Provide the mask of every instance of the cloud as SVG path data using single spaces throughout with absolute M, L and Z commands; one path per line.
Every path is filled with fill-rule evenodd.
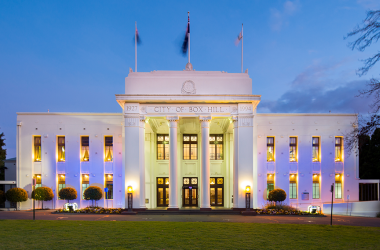
M 359 91 L 367 88 L 368 80 L 364 79 L 356 80 L 352 80 L 355 73 L 350 71 L 347 67 L 346 63 L 350 61 L 346 59 L 334 64 L 328 65 L 323 65 L 316 63 L 308 67 L 302 72 L 296 76 L 290 84 L 290 89 L 283 94 L 278 100 L 262 100 L 258 107 L 258 112 L 291 113 L 329 113 L 330 110 L 333 113 L 366 113 L 370 110 L 369 106 L 373 100 L 372 98 L 358 97 Z
M 282 27 L 288 24 L 288 18 L 294 14 L 299 8 L 299 6 L 298 1 L 286 1 L 283 6 L 282 10 L 275 9 L 271 9 L 271 16 L 270 25 L 272 29 L 273 30 L 277 31 L 281 30 Z

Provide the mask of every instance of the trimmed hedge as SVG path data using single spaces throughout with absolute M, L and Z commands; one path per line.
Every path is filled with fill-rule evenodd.
M 285 191 L 281 189 L 275 189 L 271 191 L 270 191 L 268 196 L 268 200 L 271 201 L 277 202 L 281 202 L 285 200 L 287 196 Z
M 6 197 L 5 193 L 1 190 L 0 191 L 0 203 L 4 203 L 6 201 Z
M 94 201 L 100 200 L 102 197 L 102 193 L 103 195 L 102 189 L 96 186 L 89 186 L 84 192 L 84 197 L 86 200 L 90 200 Z
M 70 202 L 68 201 L 73 200 L 77 198 L 77 191 L 73 188 L 68 187 L 66 188 L 62 188 L 59 192 L 59 198 L 64 200 L 68 200 L 66 201 Z
M 36 200 L 42 201 L 42 210 L 43 208 L 43 201 L 49 201 L 53 199 L 54 198 L 54 194 L 51 188 L 47 187 L 39 187 L 32 192 L 32 198 L 34 198 Z
M 27 193 L 24 189 L 20 188 L 19 188 L 15 187 L 17 188 L 12 188 L 7 191 L 6 194 L 6 199 L 11 202 L 22 202 L 27 201 L 28 197 L 28 195 Z M 17 207 L 16 208 L 17 210 Z

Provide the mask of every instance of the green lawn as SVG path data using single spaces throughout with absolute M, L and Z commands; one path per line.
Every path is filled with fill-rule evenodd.
M 0 220 L 0 249 L 81 249 L 88 248 L 97 249 L 114 248 L 153 249 L 291 249 L 379 249 L 380 239 L 380 228 L 366 227 L 311 225 L 267 224 L 232 223 L 188 222 L 141 222 L 105 221 L 38 221 L 16 220 Z

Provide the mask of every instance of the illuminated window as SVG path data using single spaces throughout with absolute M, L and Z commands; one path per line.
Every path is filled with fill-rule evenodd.
M 90 186 L 89 181 L 89 175 L 87 174 L 82 174 L 82 199 L 86 199 L 84 197 L 84 191 Z
M 274 160 L 274 137 L 267 137 L 267 161 L 269 162 L 273 162 Z
M 289 198 L 292 199 L 297 199 L 297 176 L 296 174 L 292 174 L 290 175 L 289 192 Z
M 63 136 L 59 136 L 58 139 L 58 161 L 60 162 L 64 162 L 65 160 L 65 137 Z
M 197 159 L 198 147 L 197 148 L 198 144 L 197 135 L 183 135 L 183 159 L 186 160 L 195 160 Z
M 36 181 L 36 183 L 35 188 L 42 187 L 42 181 L 41 174 L 36 174 L 35 173 L 34 178 Z
M 34 139 L 34 162 L 40 162 L 41 160 L 41 136 L 35 136 Z
M 297 160 L 297 138 L 295 137 L 290 137 L 289 140 L 289 156 L 290 162 L 296 162 Z
M 274 174 L 268 174 L 267 177 L 267 198 L 268 200 L 269 192 L 273 190 L 274 190 Z
M 210 159 L 211 160 L 223 160 L 223 135 L 210 135 L 209 140 Z
M 319 156 L 320 142 L 319 137 L 312 137 L 312 161 L 315 162 L 319 162 L 320 160 Z
M 105 139 L 105 161 L 108 162 L 112 162 L 113 160 L 113 137 L 111 136 L 106 136 Z
M 320 181 L 319 175 L 315 174 L 313 176 L 313 199 L 319 199 L 320 197 L 320 184 L 319 179 Z
M 113 199 L 113 175 L 111 174 L 106 174 L 105 177 L 106 183 L 105 181 L 105 186 L 108 190 L 105 194 L 105 198 L 108 199 Z
M 81 157 L 82 161 L 89 161 L 89 137 L 87 136 L 82 136 L 81 139 Z
M 335 177 L 335 199 L 342 199 L 342 176 L 340 174 L 336 174 Z
M 342 154 L 342 148 L 343 138 L 341 137 L 335 137 L 335 161 L 339 162 L 343 161 Z
M 157 134 L 157 160 L 169 160 L 169 155 L 170 151 L 169 144 L 169 135 L 167 134 Z
M 223 182 L 224 184 L 224 178 L 216 178 L 212 177 L 214 178 L 210 178 L 210 205 L 213 206 L 223 206 L 224 204 L 224 187 Z
M 65 182 L 65 175 L 63 174 L 59 174 L 58 177 L 58 194 L 61 189 L 66 187 Z

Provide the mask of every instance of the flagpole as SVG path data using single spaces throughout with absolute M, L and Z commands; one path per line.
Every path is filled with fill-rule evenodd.
M 190 63 L 190 30 L 188 30 L 188 63 Z M 188 29 L 190 28 L 189 25 L 190 27 L 190 22 L 189 13 L 188 11 Z
M 243 23 L 242 25 L 242 29 L 241 33 L 242 37 L 242 46 L 241 50 L 242 48 L 241 55 L 241 73 L 243 73 L 243 38 L 244 40 L 243 31 Z
M 135 21 L 135 72 L 137 72 L 137 31 L 136 33 L 137 29 L 137 21 Z

